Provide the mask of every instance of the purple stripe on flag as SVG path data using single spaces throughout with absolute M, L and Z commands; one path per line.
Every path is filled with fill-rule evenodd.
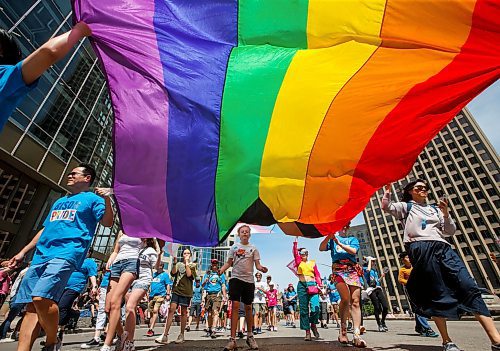
M 160 60 L 156 35 L 153 23 L 155 0 L 136 0 L 132 1 L 120 0 L 74 0 L 74 14 L 76 19 L 85 21 L 92 30 L 94 48 L 101 59 L 107 74 L 110 93 L 115 114 L 114 135 L 114 190 L 120 211 L 123 229 L 128 235 L 143 237 L 157 236 L 167 241 L 172 241 L 172 233 L 166 195 L 168 124 L 168 99 L 163 78 L 163 69 Z
M 156 0 L 154 23 L 156 28 L 161 60 L 163 64 L 165 85 L 169 95 L 169 121 L 167 191 L 172 229 L 175 234 L 174 241 L 202 246 L 212 246 L 218 244 L 218 228 L 215 209 L 215 180 L 218 158 L 220 115 L 226 70 L 231 49 L 237 44 L 237 25 L 238 5 L 236 0 L 222 0 L 196 1 L 195 7 L 192 0 L 182 0 L 176 1 Z

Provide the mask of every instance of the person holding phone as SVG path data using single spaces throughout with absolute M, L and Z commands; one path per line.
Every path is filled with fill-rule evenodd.
M 460 351 L 459 347 L 452 341 L 448 333 L 447 324 L 447 319 L 457 319 L 465 312 L 472 313 L 482 326 L 491 341 L 491 350 L 500 350 L 500 336 L 489 311 L 481 296 L 481 291 L 463 263 L 446 238 L 453 235 L 456 230 L 456 226 L 451 216 L 446 198 L 441 198 L 437 206 L 428 204 L 429 186 L 425 180 L 418 179 L 409 183 L 404 187 L 400 202 L 391 202 L 391 185 L 386 186 L 381 206 L 384 211 L 403 221 L 404 227 L 404 241 L 406 250 L 413 266 L 411 274 L 406 285 L 410 299 L 415 305 L 415 313 L 433 319 L 442 338 L 444 351 Z

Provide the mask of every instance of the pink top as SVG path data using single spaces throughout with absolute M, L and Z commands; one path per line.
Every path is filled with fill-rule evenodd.
M 7 295 L 9 292 L 11 283 L 11 279 L 8 273 L 4 270 L 0 271 L 0 294 L 5 295 Z
M 298 248 L 298 244 L 296 240 L 293 244 L 293 249 L 292 251 L 294 256 L 295 264 L 296 269 L 302 261 L 300 254 L 299 256 Z M 315 265 L 314 268 L 314 274 L 315 280 L 318 286 L 321 286 L 322 284 L 321 276 L 317 267 L 317 265 Z
M 269 307 L 272 307 L 277 306 L 277 302 L 278 290 L 276 289 L 272 289 L 274 290 L 268 290 L 266 291 L 267 303 Z

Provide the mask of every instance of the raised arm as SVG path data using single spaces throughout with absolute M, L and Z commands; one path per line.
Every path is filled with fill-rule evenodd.
M 24 82 L 29 85 L 36 81 L 48 68 L 68 54 L 70 50 L 74 47 L 79 40 L 83 38 L 91 35 L 91 29 L 83 22 L 79 22 L 69 31 L 63 34 L 49 40 L 25 59 L 22 64 L 22 74 Z
M 322 282 L 321 277 L 319 271 L 316 264 L 315 266 L 314 264 L 314 272 L 315 280 L 318 286 L 322 286 Z
M 397 218 L 401 219 L 405 217 L 406 213 L 406 207 L 405 203 L 402 202 L 394 203 L 391 201 L 391 188 L 392 184 L 389 184 L 385 186 L 385 190 L 384 195 L 381 202 L 381 207 L 383 211 L 389 213 Z
M 454 235 L 456 230 L 456 226 L 453 220 L 450 216 L 449 213 L 448 200 L 446 199 L 441 199 L 439 202 L 439 208 L 442 213 L 444 222 L 443 231 L 443 236 L 446 237 Z
M 293 255 L 295 264 L 295 266 L 298 266 L 300 264 L 301 260 L 301 258 L 298 251 L 298 241 L 299 240 L 295 239 L 292 250 Z

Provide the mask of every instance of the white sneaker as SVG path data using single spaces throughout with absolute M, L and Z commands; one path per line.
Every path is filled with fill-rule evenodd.
M 111 346 L 105 345 L 103 345 L 100 349 L 100 351 L 111 351 Z
M 11 338 L 3 338 L 5 339 L 0 339 L 0 343 L 9 343 L 16 342 L 16 340 Z
M 181 344 L 185 342 L 184 338 L 184 334 L 179 334 L 179 335 L 175 342 L 177 344 Z
M 161 335 L 157 338 L 155 340 L 156 343 L 163 344 L 167 344 L 168 342 L 168 336 L 163 334 Z

